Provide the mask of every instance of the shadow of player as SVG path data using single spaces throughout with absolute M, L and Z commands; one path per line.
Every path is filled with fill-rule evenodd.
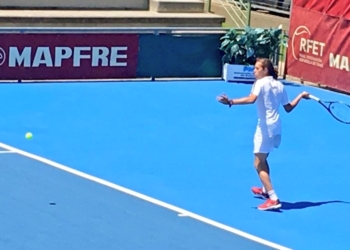
M 285 210 L 296 210 L 303 209 L 325 205 L 335 203 L 350 204 L 350 202 L 335 200 L 333 201 L 315 202 L 304 201 L 296 202 L 291 202 L 281 201 L 281 203 L 282 207 L 278 209 L 272 210 L 268 210 L 266 211 L 275 212 L 282 212 Z
M 303 209 L 307 208 L 320 206 L 333 203 L 337 203 L 350 204 L 349 202 L 335 200 L 335 201 L 314 202 L 302 201 L 293 203 L 289 202 L 281 202 L 282 205 L 281 210 L 288 210 Z

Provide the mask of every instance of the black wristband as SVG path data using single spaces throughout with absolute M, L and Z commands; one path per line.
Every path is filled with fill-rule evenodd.
M 234 104 L 233 100 L 229 100 L 229 107 L 230 107 Z

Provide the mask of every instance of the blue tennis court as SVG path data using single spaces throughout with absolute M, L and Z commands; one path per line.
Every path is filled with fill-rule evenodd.
M 256 124 L 256 105 L 237 106 L 229 108 L 218 103 L 215 98 L 224 91 L 231 97 L 240 97 L 249 94 L 252 85 L 212 81 L 158 81 L 76 82 L 0 84 L 0 97 L 4 104 L 0 112 L 1 121 L 0 136 L 0 218 L 0 248 L 13 250 L 80 249 L 88 250 L 103 249 L 145 249 L 149 250 L 218 249 L 349 249 L 350 196 L 348 190 L 350 153 L 349 126 L 337 122 L 317 102 L 303 100 L 291 114 L 283 113 L 283 135 L 281 147 L 269 156 L 275 189 L 282 202 L 281 210 L 270 212 L 256 209 L 263 201 L 254 197 L 249 188 L 260 183 L 253 166 L 253 136 Z M 305 90 L 323 99 L 350 102 L 350 97 L 324 90 L 285 82 L 290 99 Z M 23 137 L 28 130 L 34 134 L 33 139 L 27 140 Z

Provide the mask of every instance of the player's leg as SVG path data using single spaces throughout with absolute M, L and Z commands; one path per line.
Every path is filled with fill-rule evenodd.
M 258 173 L 260 179 L 264 188 L 262 190 L 266 193 L 273 191 L 273 187 L 271 182 L 270 173 L 270 169 L 267 158 L 268 158 L 269 154 L 273 149 L 274 148 L 278 148 L 281 142 L 281 135 L 275 135 L 277 136 L 269 137 L 262 137 L 262 140 L 258 146 L 256 147 L 254 155 L 254 165 Z M 274 196 L 273 198 L 277 199 L 278 198 Z
M 272 190 L 273 190 L 270 177 L 270 169 L 267 160 L 269 153 L 255 153 L 254 156 L 254 166 L 263 185 L 267 193 L 268 192 Z
M 254 151 L 253 149 L 254 154 L 254 165 L 256 169 L 260 162 L 258 158 L 255 155 L 257 153 L 268 151 L 269 151 L 269 145 L 267 145 L 266 140 L 266 136 L 262 135 L 264 134 L 261 129 L 262 128 L 257 127 L 256 131 L 254 135 Z M 268 199 L 269 197 L 267 193 L 266 189 L 262 181 L 262 187 L 254 187 L 252 188 L 252 192 L 256 195 L 261 197 L 265 199 Z M 266 170 L 269 174 L 269 168 L 267 164 Z
M 272 185 L 270 177 L 270 168 L 267 159 L 269 155 L 273 150 L 276 146 L 276 142 L 275 137 L 271 137 L 262 133 L 258 129 L 254 137 L 254 166 L 257 172 L 263 186 L 261 190 L 261 195 L 268 200 L 265 203 L 259 206 L 258 209 L 263 210 L 275 209 L 281 207 L 281 205 Z M 255 194 L 254 190 L 258 191 L 257 187 L 252 189 Z
M 270 169 L 267 160 L 269 153 L 255 153 L 254 165 L 256 169 L 260 179 L 267 192 L 268 196 L 268 198 L 265 203 L 258 206 L 259 211 L 260 210 L 264 210 L 277 209 L 281 207 L 281 204 L 278 198 L 276 193 L 273 188 L 270 177 Z
M 252 192 L 256 195 L 261 197 L 265 199 L 268 199 L 269 197 L 266 187 L 263 180 L 262 180 L 258 170 L 258 168 L 261 168 L 265 170 L 269 176 L 270 170 L 269 166 L 266 160 L 266 166 L 263 166 L 263 164 L 260 159 L 262 156 L 260 158 L 255 155 L 260 153 L 255 153 L 254 156 L 254 166 L 256 170 L 261 181 L 262 187 L 254 187 L 252 188 Z M 266 159 L 268 156 L 268 154 L 266 154 Z M 263 176 L 264 178 L 264 175 Z

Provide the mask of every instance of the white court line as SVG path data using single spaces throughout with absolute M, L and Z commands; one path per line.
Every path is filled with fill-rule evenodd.
M 109 187 L 133 196 L 168 209 L 177 212 L 181 216 L 187 216 L 210 225 L 227 231 L 256 242 L 276 249 L 283 250 L 291 250 L 291 249 L 274 243 L 252 235 L 220 223 L 190 212 L 172 205 L 131 190 L 96 177 L 89 175 L 52 161 L 44 158 L 21 150 L 2 143 L 0 143 L 0 147 L 4 148 L 11 151 L 36 160 L 70 173 L 87 179 Z
M 11 153 L 15 153 L 17 152 L 9 151 L 0 151 L 0 154 Z
M 190 215 L 186 214 L 178 214 L 179 217 L 188 217 Z

